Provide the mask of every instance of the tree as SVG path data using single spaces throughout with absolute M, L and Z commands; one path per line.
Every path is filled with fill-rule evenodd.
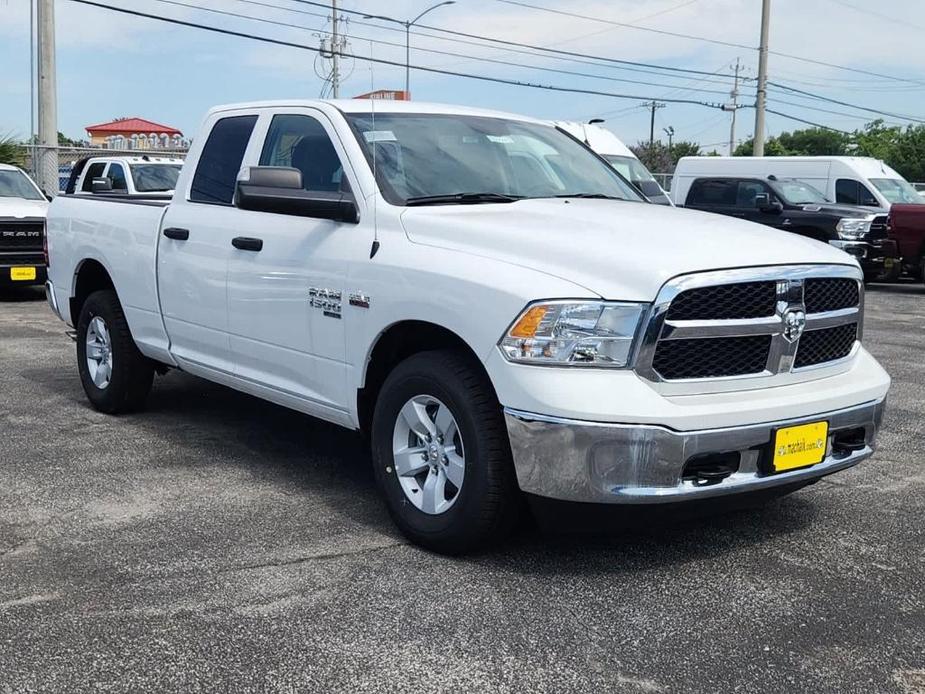
M 23 151 L 21 146 L 11 135 L 0 136 L 0 163 L 5 164 L 10 164 L 18 166 L 22 165 L 22 159 Z
M 674 142 L 669 153 L 668 146 L 659 140 L 654 142 L 651 148 L 647 141 L 641 141 L 631 149 L 650 172 L 659 173 L 672 173 L 679 159 L 684 156 L 695 156 L 701 154 L 701 149 L 698 143 L 683 141 Z

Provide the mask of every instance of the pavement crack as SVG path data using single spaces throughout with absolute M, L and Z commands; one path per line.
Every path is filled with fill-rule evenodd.
M 406 546 L 406 542 L 396 542 L 387 544 L 347 551 L 319 553 L 288 560 L 275 562 L 267 562 L 226 568 L 219 570 L 219 573 L 289 566 L 322 560 L 327 560 L 379 552 L 399 546 Z

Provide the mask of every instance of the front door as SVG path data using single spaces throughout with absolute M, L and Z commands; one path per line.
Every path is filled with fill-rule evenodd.
M 306 409 L 322 415 L 347 408 L 345 324 L 348 299 L 345 281 L 349 262 L 369 252 L 370 239 L 355 224 L 274 213 L 238 210 L 234 233 L 247 240 L 231 250 L 228 278 L 229 335 L 236 362 L 236 376 L 307 402 Z M 308 108 L 264 114 L 260 129 L 265 132 L 259 162 L 263 166 L 293 167 L 301 171 L 305 190 L 322 191 L 351 190 L 352 171 L 343 169 L 342 162 L 347 160 L 336 134 L 323 114 Z

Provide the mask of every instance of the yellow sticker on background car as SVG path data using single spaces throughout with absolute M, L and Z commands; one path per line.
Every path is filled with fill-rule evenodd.
M 778 472 L 799 468 L 819 463 L 824 459 L 826 451 L 828 426 L 828 422 L 818 422 L 779 429 L 776 433 L 774 444 L 773 469 Z
M 36 279 L 37 275 L 35 267 L 10 267 L 10 277 L 12 281 L 31 281 Z

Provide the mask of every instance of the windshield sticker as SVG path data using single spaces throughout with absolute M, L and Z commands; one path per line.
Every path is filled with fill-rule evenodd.
M 388 142 L 394 142 L 398 140 L 393 131 L 368 131 L 364 133 L 364 137 L 367 143 Z

